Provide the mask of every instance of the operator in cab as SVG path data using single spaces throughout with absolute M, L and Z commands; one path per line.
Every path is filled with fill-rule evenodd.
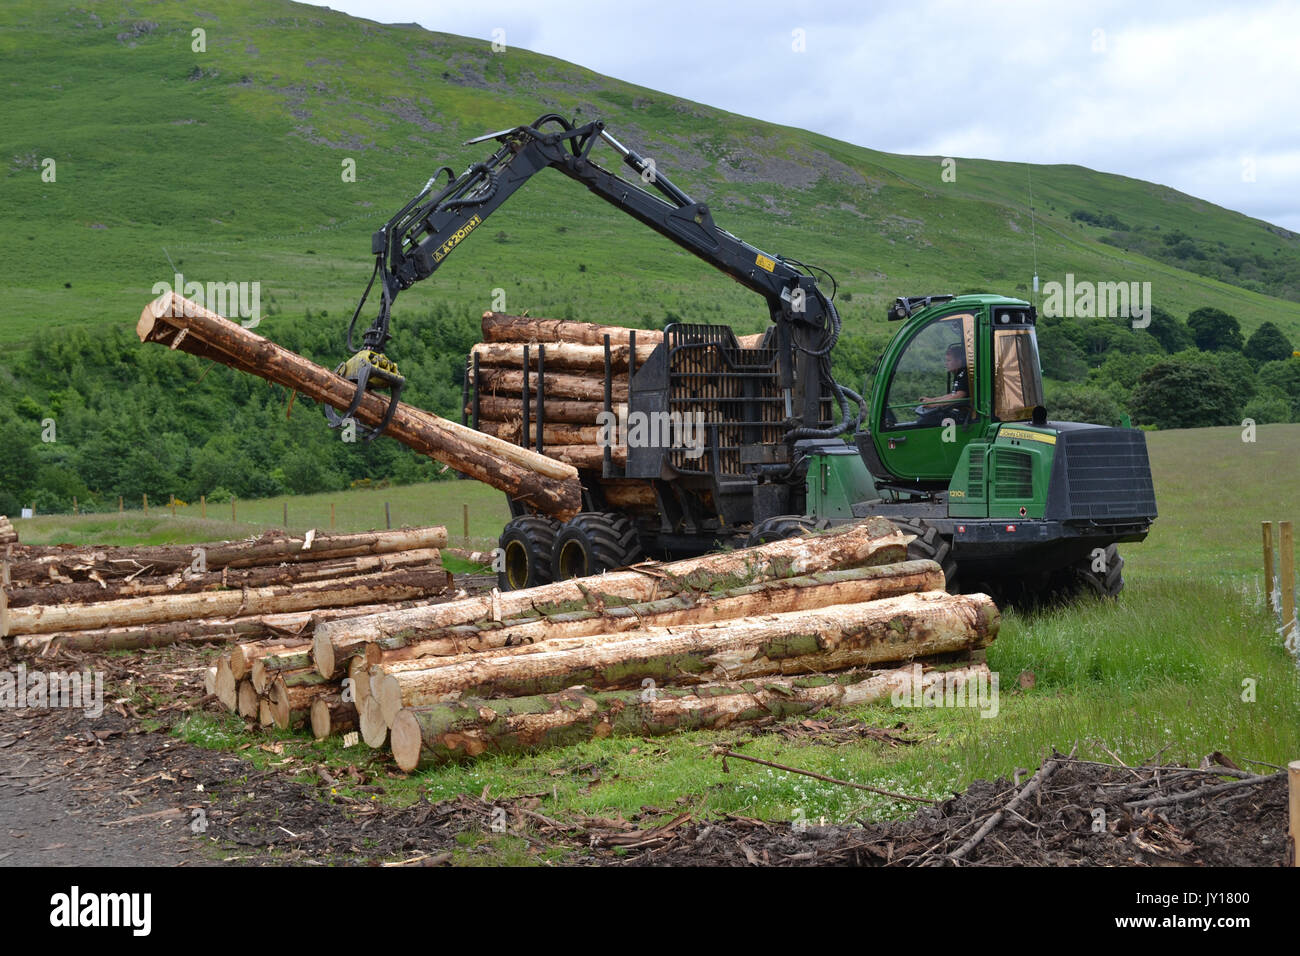
M 941 424 L 944 418 L 952 418 L 959 424 L 966 422 L 969 411 L 970 390 L 964 348 L 960 343 L 952 343 L 945 352 L 945 363 L 948 373 L 953 377 L 949 393 L 936 396 L 922 396 L 919 401 L 924 410 L 918 419 L 918 424 L 931 426 Z

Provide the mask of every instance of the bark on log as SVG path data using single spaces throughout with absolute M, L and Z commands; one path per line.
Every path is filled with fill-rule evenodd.
M 441 570 L 440 550 L 430 548 L 394 553 L 240 569 L 227 568 L 202 574 L 174 573 L 166 577 L 152 576 L 129 579 L 109 579 L 17 588 L 10 595 L 11 607 L 98 602 L 133 597 L 187 593 L 246 587 L 263 587 L 328 580 L 401 569 Z
M 337 735 L 356 729 L 359 717 L 353 703 L 343 701 L 340 694 L 332 692 L 317 696 L 312 701 L 310 711 L 310 723 L 313 735 L 318 740 L 323 740 L 332 735 Z
M 605 366 L 605 351 L 603 345 L 578 345 L 565 343 L 547 344 L 545 362 L 547 370 L 594 373 L 603 377 Z M 478 355 L 481 367 L 498 367 L 522 369 L 524 349 L 528 348 L 530 369 L 537 367 L 537 347 L 531 345 L 508 343 L 477 343 L 472 347 L 469 360 L 472 365 L 474 355 Z M 626 373 L 629 367 L 630 350 L 627 345 L 610 345 L 611 371 Z M 638 344 L 637 353 L 638 367 L 642 365 L 651 352 Z
M 188 571 L 201 548 L 208 571 L 304 562 L 317 562 L 362 556 L 422 550 L 435 550 L 447 546 L 446 527 L 421 528 L 344 534 L 312 534 L 309 546 L 307 537 L 272 531 L 243 541 L 225 541 L 176 546 L 108 547 L 81 547 L 55 546 L 29 549 L 22 559 L 11 564 L 11 579 L 18 585 L 48 585 L 59 576 L 82 581 L 89 580 L 129 577 L 146 571 L 154 575 Z
M 501 700 L 465 700 L 400 711 L 391 728 L 391 749 L 398 768 L 408 772 L 488 754 L 524 753 L 618 735 L 655 736 L 677 731 L 725 728 L 752 722 L 888 700 L 897 692 L 909 699 L 938 683 L 971 692 L 969 682 L 990 676 L 984 664 L 942 672 L 933 671 L 923 675 L 918 688 L 913 667 L 881 672 L 815 676 L 791 680 L 769 679 L 708 684 L 690 688 L 659 687 L 651 695 L 641 691 L 594 692 L 584 687 L 569 688 L 557 694 Z
M 301 725 L 309 719 L 312 700 L 321 695 L 337 689 L 327 683 L 312 685 L 289 686 L 283 679 L 277 678 L 272 684 L 267 697 L 270 703 L 273 723 L 277 729 L 289 729 Z
M 391 611 L 406 606 L 403 602 L 328 609 L 310 612 L 182 621 L 133 627 L 95 629 L 38 635 L 24 635 L 13 638 L 10 646 L 23 652 L 45 654 L 59 650 L 98 651 L 164 646 L 175 643 L 217 643 L 274 638 L 278 640 L 300 634 L 310 634 L 317 622 Z
M 635 331 L 638 353 L 644 346 L 648 352 L 662 342 L 664 333 L 660 329 L 645 330 L 577 321 L 527 317 L 489 311 L 483 314 L 481 328 L 485 342 L 542 343 L 565 343 L 603 346 L 604 336 L 608 333 L 612 345 L 627 345 L 630 341 L 630 333 Z M 737 336 L 740 346 L 747 348 L 757 348 L 765 333 Z
M 631 333 L 635 330 L 638 353 L 645 346 L 648 351 L 663 341 L 663 331 L 636 329 L 577 321 L 527 317 L 489 311 L 483 314 L 481 324 L 483 339 L 489 343 L 535 343 L 556 344 L 563 343 L 603 347 L 604 337 L 608 334 L 612 345 L 626 346 L 630 343 Z
M 583 375 L 547 371 L 544 375 L 547 413 L 554 399 L 570 399 L 601 403 L 604 399 L 604 385 L 603 376 Z M 481 384 L 480 397 L 501 395 L 520 401 L 523 385 L 523 369 L 489 368 L 480 368 Z M 628 387 L 625 380 L 611 382 L 613 401 L 624 402 L 628 401 Z M 536 374 L 529 374 L 530 393 L 535 397 L 539 390 Z
M 696 626 L 754 616 L 873 601 L 912 593 L 943 590 L 944 578 L 941 566 L 927 559 L 887 565 L 840 570 L 756 583 L 717 592 L 686 592 L 656 601 L 577 610 L 543 615 L 535 613 L 499 622 L 486 621 L 452 628 L 443 636 L 410 642 L 403 634 L 366 644 L 366 660 L 373 665 L 466 655 L 504 648 L 552 646 L 565 639 L 654 628 Z
M 292 652 L 297 650 L 310 651 L 311 643 L 309 638 L 278 639 L 245 642 L 232 647 L 228 653 L 232 672 L 236 679 L 242 679 L 249 676 L 254 664 L 269 654 L 276 654 L 282 652 Z M 264 688 L 257 687 L 258 693 L 264 692 Z
M 593 427 L 597 426 L 599 414 L 604 411 L 603 402 L 552 399 L 548 398 L 545 404 L 545 418 L 547 422 Z M 519 396 L 490 395 L 484 394 L 479 397 L 480 416 L 494 420 L 507 421 L 522 417 L 522 404 Z M 536 411 L 535 406 L 530 415 L 530 434 L 535 437 L 535 421 Z M 466 406 L 467 414 L 472 413 L 472 406 Z
M 154 342 L 229 365 L 292 389 L 317 402 L 345 411 L 353 399 L 356 387 L 345 379 L 169 291 L 145 307 L 136 329 L 141 342 Z M 567 519 L 581 509 L 581 488 L 576 475 L 562 479 L 545 477 L 552 465 L 525 450 L 401 403 L 386 433 L 396 440 L 508 494 L 535 510 Z M 362 424 L 374 427 L 382 421 L 388 408 L 388 397 L 372 391 L 364 396 L 355 418 Z
M 290 659 L 299 661 L 294 667 L 269 667 L 265 657 L 255 660 L 250 669 L 250 679 L 258 693 L 266 693 L 275 679 L 281 677 L 291 685 L 309 683 L 314 684 L 324 682 L 324 678 L 318 673 L 310 660 L 310 646 L 295 654 L 287 655 Z
M 599 484 L 608 504 L 612 507 L 625 510 L 654 509 L 658 507 L 658 502 L 653 485 L 648 482 L 629 480 L 605 480 Z
M 10 634 L 42 634 L 60 631 L 103 628 L 112 625 L 132 625 L 171 622 L 206 617 L 280 613 L 330 607 L 402 601 L 436 594 L 446 588 L 445 572 L 399 570 L 335 580 L 294 585 L 201 593 L 129 598 L 83 605 L 39 606 L 13 609 L 10 613 Z
M 594 444 L 598 442 L 600 429 L 595 425 L 543 424 L 543 445 L 548 446 L 562 444 Z M 513 413 L 513 420 L 490 420 L 480 417 L 479 430 L 506 441 L 519 442 L 521 437 L 522 423 L 520 409 L 516 407 Z M 530 432 L 534 439 L 536 435 L 535 410 L 530 419 Z
M 569 639 L 524 649 L 527 653 L 502 653 L 412 670 L 428 661 L 401 662 L 376 668 L 386 673 L 385 694 L 394 686 L 402 707 L 425 705 L 463 697 L 511 697 L 555 693 L 580 683 L 604 690 L 635 687 L 647 678 L 661 685 L 832 671 L 984 648 L 996 635 L 1000 615 L 988 595 L 949 595 L 945 592 L 926 592 L 855 605 L 843 605 L 721 622 L 675 633 L 659 629 Z
M 906 560 L 906 544 L 912 539 L 886 519 L 875 517 L 828 532 L 663 564 L 648 563 L 637 569 L 569 580 L 533 588 L 490 595 L 353 619 L 344 624 L 325 622 L 317 626 L 314 637 L 314 661 L 324 677 L 335 678 L 347 659 L 368 643 L 404 633 L 410 641 L 433 635 L 439 629 L 472 623 L 493 616 L 495 605 L 503 619 L 551 606 L 558 610 L 572 610 L 561 606 L 576 601 L 611 604 L 650 601 L 689 590 L 710 590 L 824 571 L 896 563 Z
M 551 445 L 544 448 L 545 455 L 571 465 L 580 470 L 591 471 L 600 471 L 604 461 L 604 448 L 592 445 Z M 613 464 L 625 466 L 627 459 L 627 446 L 617 446 L 610 449 L 611 453 L 610 459 Z

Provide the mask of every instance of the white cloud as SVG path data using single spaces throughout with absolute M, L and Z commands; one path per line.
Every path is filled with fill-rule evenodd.
M 1300 7 L 1286 2 L 1242 2 L 1226 10 L 1212 3 L 1159 0 L 1135 6 L 1121 0 L 1103 0 L 1087 8 L 1023 1 L 973 4 L 931 0 L 912 3 L 837 0 L 818 6 L 761 0 L 739 4 L 661 0 L 649 5 L 593 5 L 575 0 L 550 0 L 541 11 L 533 0 L 498 0 L 486 5 L 432 5 L 414 0 L 333 0 L 337 9 L 383 22 L 417 22 L 431 30 L 490 39 L 495 28 L 506 29 L 507 43 L 564 59 L 602 73 L 714 106 L 886 151 L 1081 165 L 1160 183 L 1300 232 L 1300 190 L 1296 189 L 1300 131 L 1295 96 L 1300 87 Z M 1242 182 L 1242 159 L 1255 162 L 1256 181 Z M 795 29 L 804 30 L 806 52 L 792 49 Z

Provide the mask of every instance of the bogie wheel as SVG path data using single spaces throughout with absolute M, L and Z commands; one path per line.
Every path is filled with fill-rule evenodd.
M 957 565 L 952 553 L 951 541 L 923 519 L 902 519 L 890 517 L 890 519 L 903 533 L 915 536 L 908 546 L 907 556 L 909 560 L 929 559 L 938 563 L 944 572 L 946 588 L 950 593 L 959 593 L 957 578 Z
M 779 515 L 765 519 L 754 526 L 746 540 L 746 548 L 795 537 L 804 536 L 829 527 L 829 523 L 825 520 L 819 521 L 807 515 Z
M 1124 562 L 1115 544 L 1106 547 L 1103 554 L 1094 554 L 1071 568 L 1075 589 L 1085 594 L 1091 594 L 1110 599 L 1117 599 L 1124 586 L 1122 575 Z
M 628 517 L 614 513 L 582 512 L 560 527 L 552 545 L 551 560 L 555 581 L 592 575 L 638 563 L 645 558 L 634 524 Z
M 515 590 L 549 583 L 554 580 L 552 569 L 552 551 L 559 524 L 552 519 L 533 515 L 525 515 L 511 520 L 505 527 L 499 539 L 502 564 L 498 572 L 498 588 L 502 591 Z

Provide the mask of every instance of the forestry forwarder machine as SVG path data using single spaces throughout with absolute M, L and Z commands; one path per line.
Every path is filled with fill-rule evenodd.
M 1050 421 L 1045 412 L 1035 331 L 1036 309 L 1025 301 L 991 294 L 900 296 L 887 314 L 901 325 L 876 362 L 867 400 L 833 379 L 830 356 L 841 330 L 832 276 L 791 258 L 767 254 L 716 225 L 708 206 L 689 197 L 650 162 L 615 139 L 599 120 L 576 126 L 555 113 L 530 124 L 487 134 L 465 144 L 497 140 L 502 146 L 458 176 L 445 165 L 371 240 L 376 267 L 348 330 L 348 342 L 376 276 L 380 279 L 381 306 L 357 354 L 339 369 L 357 384 L 358 403 L 366 387 L 389 389 L 395 404 L 403 379 L 383 353 L 396 294 L 431 275 L 470 233 L 537 172 L 552 167 L 765 298 L 773 322 L 757 348 L 742 348 L 729 326 L 674 323 L 664 329 L 663 342 L 629 372 L 627 415 L 698 414 L 704 422 L 705 452 L 681 447 L 629 447 L 624 467 L 605 454 L 602 470 L 581 472 L 584 512 L 562 524 L 510 501 L 513 518 L 501 534 L 501 589 L 521 588 L 625 566 L 647 557 L 669 558 L 769 541 L 882 514 L 914 537 L 908 555 L 933 559 L 943 567 L 949 588 L 1033 599 L 1082 590 L 1115 597 L 1123 584 L 1117 543 L 1143 541 L 1157 512 L 1144 435 L 1139 430 Z M 604 487 L 629 478 L 653 487 L 653 507 L 619 509 L 606 503 Z M 964 360 L 966 398 L 936 402 L 950 348 Z M 589 159 L 592 147 L 603 140 L 639 177 L 630 183 Z M 814 271 L 831 280 L 830 297 L 818 286 Z

